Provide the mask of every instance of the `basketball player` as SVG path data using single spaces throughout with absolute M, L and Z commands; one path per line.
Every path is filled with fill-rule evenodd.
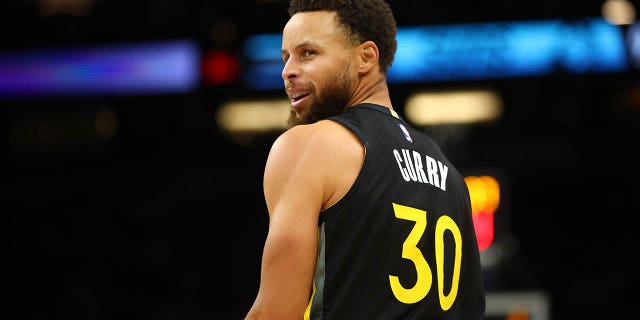
M 287 129 L 273 144 L 266 163 L 264 177 L 264 194 L 269 214 L 269 227 L 262 258 L 260 287 L 256 298 L 245 319 L 336 319 L 345 320 L 396 319 L 456 319 L 471 320 L 484 318 L 485 302 L 479 254 L 472 220 L 469 194 L 462 176 L 432 140 L 406 122 L 394 111 L 386 79 L 387 69 L 391 66 L 396 49 L 396 22 L 389 6 L 382 0 L 290 0 L 290 18 L 283 30 L 282 55 L 285 65 L 281 75 L 292 106 Z

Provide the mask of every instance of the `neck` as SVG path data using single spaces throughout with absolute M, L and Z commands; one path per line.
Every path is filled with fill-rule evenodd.
M 374 81 L 365 82 L 367 81 L 360 82 L 360 85 L 347 105 L 352 106 L 363 103 L 368 103 L 377 104 L 388 108 L 393 109 L 386 79 L 384 76 L 380 76 Z

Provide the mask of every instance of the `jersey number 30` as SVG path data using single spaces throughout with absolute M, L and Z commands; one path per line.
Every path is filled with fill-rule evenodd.
M 400 205 L 394 203 L 393 207 L 396 218 L 413 221 L 415 225 L 403 244 L 402 258 L 412 261 L 415 266 L 417 276 L 415 285 L 410 288 L 403 287 L 398 277 L 393 275 L 389 275 L 390 285 L 394 295 L 399 301 L 408 304 L 412 304 L 420 301 L 429 293 L 433 281 L 431 269 L 417 245 L 426 230 L 427 222 L 427 212 L 412 207 Z M 435 243 L 436 271 L 440 306 L 445 311 L 451 308 L 457 296 L 460 274 L 462 250 L 461 232 L 452 218 L 444 214 L 436 221 Z M 448 294 L 444 294 L 444 235 L 447 230 L 452 233 L 455 243 L 455 257 L 451 288 Z

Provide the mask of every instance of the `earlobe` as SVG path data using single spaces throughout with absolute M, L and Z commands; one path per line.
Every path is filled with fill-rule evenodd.
M 372 41 L 364 41 L 360 46 L 360 66 L 361 72 L 367 72 L 373 68 L 378 63 L 379 55 L 379 51 L 376 44 Z

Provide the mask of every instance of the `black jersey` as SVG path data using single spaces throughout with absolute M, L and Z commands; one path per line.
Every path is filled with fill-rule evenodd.
M 482 319 L 484 315 L 485 301 L 478 247 L 473 226 L 469 193 L 462 176 L 431 139 L 402 120 L 393 110 L 373 104 L 359 104 L 330 119 L 347 127 L 357 135 L 365 147 L 365 156 L 362 168 L 353 186 L 341 200 L 320 214 L 319 225 L 319 247 L 312 296 L 304 319 L 347 319 L 351 320 L 390 319 L 440 319 Z

